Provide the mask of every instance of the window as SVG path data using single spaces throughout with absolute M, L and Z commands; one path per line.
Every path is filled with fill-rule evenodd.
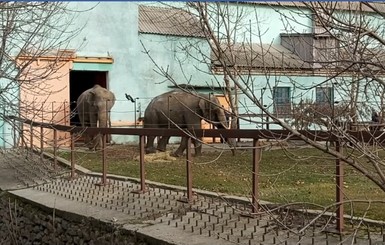
M 330 87 L 316 87 L 316 104 L 321 105 L 332 105 L 333 102 L 334 104 L 334 96 L 333 89 Z
M 274 114 L 275 113 L 279 115 L 286 115 L 291 114 L 291 102 L 290 87 L 274 87 L 273 90 Z
M 330 18 L 321 11 L 316 12 L 318 13 L 313 13 L 313 33 L 318 34 L 322 34 L 327 33 L 327 29 L 323 26 L 327 25 L 328 22 L 330 22 Z
M 323 35 L 325 36 L 318 36 L 314 38 L 314 45 L 313 50 L 314 58 L 314 62 L 319 62 L 322 67 L 325 68 L 335 68 L 337 63 L 336 63 L 339 59 L 339 47 L 338 40 L 332 36 L 328 36 Z

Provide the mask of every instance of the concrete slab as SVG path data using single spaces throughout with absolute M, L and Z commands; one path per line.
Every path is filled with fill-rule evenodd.
M 197 236 L 188 232 L 184 232 L 177 228 L 170 226 L 165 223 L 159 223 L 151 224 L 140 221 L 136 221 L 128 214 L 114 210 L 110 210 L 102 207 L 74 201 L 66 198 L 49 193 L 42 192 L 34 189 L 22 189 L 8 192 L 14 195 L 42 208 L 48 210 L 55 210 L 55 213 L 63 215 L 68 218 L 75 220 L 81 219 L 81 217 L 91 217 L 102 221 L 119 225 L 123 225 L 123 228 L 136 233 L 137 236 L 152 244 L 167 244 L 190 245 L 202 245 L 206 244 L 219 245 L 231 245 L 233 243 L 212 237 Z

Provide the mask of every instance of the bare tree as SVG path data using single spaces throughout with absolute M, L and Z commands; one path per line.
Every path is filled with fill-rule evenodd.
M 269 27 L 263 24 L 265 20 L 258 4 L 192 2 L 181 8 L 181 12 L 186 10 L 199 25 L 204 39 L 198 46 L 196 40 L 185 42 L 179 46 L 191 58 L 206 63 L 212 79 L 225 88 L 224 93 L 228 96 L 232 115 L 239 119 L 255 123 L 258 128 L 261 115 L 266 116 L 275 124 L 295 135 L 311 146 L 342 160 L 364 175 L 385 192 L 384 162 L 368 145 L 350 136 L 346 131 L 361 122 L 369 121 L 371 109 L 378 110 L 382 115 L 383 107 L 381 101 L 384 85 L 383 49 L 384 41 L 383 13 L 382 4 L 366 3 L 333 2 L 323 3 L 291 3 L 280 6 L 275 3 L 270 6 L 275 12 L 285 28 L 280 35 L 281 42 L 277 43 L 273 40 L 266 42 L 264 37 L 269 31 Z M 321 142 L 314 141 L 303 134 L 298 129 L 316 129 L 331 130 L 355 150 L 360 157 L 354 157 L 350 154 L 341 153 Z M 178 85 L 169 70 L 159 65 L 153 60 L 158 72 L 174 84 Z M 293 91 L 277 100 L 280 85 Z M 296 81 L 301 74 L 317 78 L 307 83 Z M 350 127 L 341 127 L 341 122 L 349 122 Z M 298 127 L 297 121 L 302 121 L 302 126 Z M 266 97 L 270 98 L 269 102 L 263 101 Z M 281 82 L 284 77 L 288 82 Z M 302 110 L 300 105 L 307 105 Z
M 365 142 L 352 136 L 350 132 L 356 130 L 365 130 L 371 133 L 378 132 L 381 128 L 371 123 L 383 122 L 384 112 L 384 29 L 385 6 L 381 3 L 337 2 L 237 3 L 208 2 L 191 2 L 182 7 L 166 6 L 189 14 L 190 20 L 177 22 L 178 18 L 177 14 L 167 17 L 173 19 L 172 23 L 182 27 L 191 22 L 192 38 L 181 39 L 178 50 L 194 62 L 196 71 L 206 75 L 207 88 L 215 84 L 222 87 L 231 107 L 230 113 L 235 120 L 240 122 L 241 127 L 264 128 L 278 128 L 287 130 L 291 136 L 296 136 L 308 145 L 317 149 L 335 159 L 340 159 L 377 186 L 380 191 L 385 192 L 385 163 L 379 153 L 383 150 L 383 143 L 373 136 L 371 142 Z M 326 138 L 324 142 L 312 140 L 305 131 L 312 130 L 326 130 L 338 138 L 340 143 L 344 143 L 342 151 L 336 150 Z M 143 44 L 145 52 L 153 62 L 156 72 L 176 86 L 181 85 L 174 77 L 176 71 L 164 66 L 154 58 L 147 46 Z M 194 74 L 189 73 L 183 60 L 180 60 L 180 69 L 190 87 L 191 91 L 194 87 Z M 281 23 L 279 30 L 273 28 L 272 21 Z M 369 206 L 372 200 L 364 200 Z M 296 153 L 289 153 L 292 158 Z M 295 156 L 299 159 L 306 156 Z
M 53 81 L 63 74 L 57 72 L 66 64 L 73 54 L 73 50 L 68 50 L 67 46 L 72 37 L 77 34 L 81 28 L 71 26 L 75 17 L 76 19 L 76 13 L 67 8 L 68 3 L 60 2 L 2 2 L 0 5 L 1 14 L 0 21 L 1 25 L 0 30 L 1 34 L 0 55 L 0 102 L 1 100 L 0 120 L 3 124 L 7 122 L 4 116 L 9 115 L 21 115 L 28 118 L 41 120 L 45 117 L 46 113 L 55 113 L 53 109 L 43 105 L 46 98 L 55 93 L 49 81 Z M 13 145 L 10 141 L 10 137 L 6 137 L 2 140 L 8 145 Z M 24 99 L 27 97 L 31 98 L 28 100 Z

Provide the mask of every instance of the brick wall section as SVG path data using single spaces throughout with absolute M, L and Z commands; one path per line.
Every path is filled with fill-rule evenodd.
M 19 199 L 15 199 L 4 192 L 0 192 L 0 244 L 23 244 L 27 245 L 40 244 L 89 244 L 95 245 L 114 244 L 118 245 L 122 244 L 133 245 L 146 245 L 146 243 L 137 240 L 134 234 L 129 233 L 112 224 L 108 224 L 91 218 L 84 218 L 62 215 L 53 212 L 48 212 L 38 207 L 36 207 Z

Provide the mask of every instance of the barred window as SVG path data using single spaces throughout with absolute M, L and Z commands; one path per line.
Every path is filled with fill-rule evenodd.
M 273 91 L 273 92 L 274 113 L 275 113 L 279 115 L 287 115 L 291 114 L 291 88 L 289 87 L 275 87 L 274 86 Z
M 334 102 L 334 97 L 333 88 L 331 87 L 316 87 L 316 104 L 321 105 L 332 105 Z

